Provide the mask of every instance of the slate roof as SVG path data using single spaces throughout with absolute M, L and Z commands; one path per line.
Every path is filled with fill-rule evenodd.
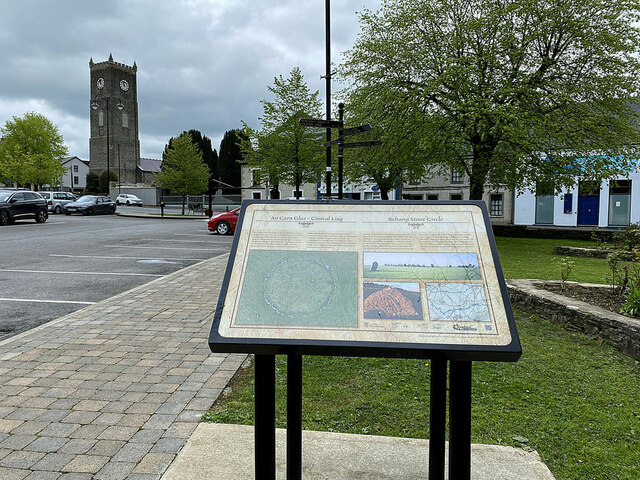
M 162 160 L 157 159 L 145 158 L 140 158 L 140 163 L 138 166 L 139 169 L 146 172 L 159 172 L 161 166 Z

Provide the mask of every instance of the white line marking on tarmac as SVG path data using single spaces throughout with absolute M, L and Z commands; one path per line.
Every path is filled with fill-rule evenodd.
M 164 239 L 144 238 L 140 238 L 139 240 L 149 241 L 168 242 L 192 243 L 206 243 L 210 245 L 211 241 L 186 240 L 172 239 Z
M 41 273 L 56 274 L 63 274 L 86 275 L 95 275 L 130 276 L 143 276 L 162 277 L 165 275 L 159 274 L 135 273 L 126 273 L 104 272 L 89 272 L 67 271 L 45 271 L 33 270 L 11 269 L 0 269 L 0 272 L 28 273 L 36 273 L 43 274 Z
M 24 302 L 35 303 L 46 303 L 67 304 L 71 304 L 92 305 L 96 303 L 96 302 L 69 301 L 61 300 L 47 300 L 27 299 L 5 298 L 0 298 L 0 301 Z
M 49 254 L 49 256 L 54 257 L 77 258 L 87 258 L 110 259 L 126 259 L 145 260 L 158 259 L 157 257 L 152 258 L 150 257 L 128 256 L 109 256 L 87 255 L 78 255 L 56 254 Z M 180 258 L 162 257 L 159 259 L 167 260 L 194 261 L 200 261 L 207 260 L 207 258 Z
M 115 248 L 127 248 L 148 249 L 152 249 L 157 250 L 161 249 L 170 250 L 180 250 L 199 251 L 203 251 L 210 252 L 212 249 L 206 249 L 173 247 L 166 247 L 144 246 L 120 245 L 104 245 L 104 247 Z

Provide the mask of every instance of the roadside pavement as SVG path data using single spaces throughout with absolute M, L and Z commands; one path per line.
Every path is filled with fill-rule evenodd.
M 245 355 L 211 354 L 207 340 L 227 257 L 223 255 L 194 265 L 0 342 L 0 480 L 18 480 L 159 479 L 195 429 L 201 417 L 215 400 L 244 359 Z

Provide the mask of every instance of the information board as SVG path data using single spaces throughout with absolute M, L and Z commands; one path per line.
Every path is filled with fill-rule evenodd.
M 521 350 L 485 206 L 483 202 L 379 202 L 248 201 L 243 204 L 210 337 L 211 350 L 225 352 L 282 353 L 430 357 L 469 359 L 516 360 Z

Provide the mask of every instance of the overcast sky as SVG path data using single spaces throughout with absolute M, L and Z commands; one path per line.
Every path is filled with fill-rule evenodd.
M 324 105 L 325 81 L 319 77 L 325 73 L 325 0 L 0 0 L 0 124 L 30 111 L 41 113 L 57 124 L 72 155 L 88 160 L 90 87 L 88 59 L 97 63 L 107 60 L 111 52 L 115 62 L 138 65 L 139 125 L 142 157 L 159 158 L 169 138 L 189 129 L 197 129 L 212 139 L 213 147 L 218 150 L 224 131 L 241 127 L 241 119 L 253 127 L 259 127 L 258 117 L 262 114 L 260 100 L 268 97 L 267 85 L 272 85 L 274 76 L 287 76 L 293 67 L 299 66 L 310 88 L 319 91 Z M 340 63 L 342 52 L 352 47 L 360 28 L 356 13 L 365 7 L 376 11 L 380 0 L 333 0 L 331 7 L 331 42 L 333 63 Z

